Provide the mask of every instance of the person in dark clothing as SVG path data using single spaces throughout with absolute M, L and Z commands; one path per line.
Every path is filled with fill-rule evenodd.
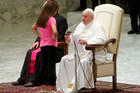
M 116 4 L 115 0 L 111 0 L 112 5 L 113 4 Z
M 80 6 L 78 10 L 82 10 L 86 9 L 86 0 L 80 0 Z
M 135 34 L 140 34 L 140 7 L 139 2 L 138 2 L 135 0 L 126 0 L 128 1 L 129 15 L 130 13 L 131 25 L 132 29 L 128 32 L 128 34 L 132 34 L 137 33 Z M 139 24 L 138 25 L 138 23 L 139 23 Z
M 34 45 L 33 43 L 32 48 L 27 51 L 24 62 L 20 75 L 20 76 L 17 81 L 12 83 L 12 85 L 24 85 L 26 87 L 34 86 L 35 85 L 39 85 L 40 81 L 38 79 L 38 74 L 41 72 L 39 72 L 41 65 L 40 63 L 42 59 L 41 52 L 40 52 L 41 50 L 39 49 L 40 39 L 38 36 L 37 39 L 36 38 Z M 67 21 L 64 17 L 59 14 L 57 14 L 56 17 L 57 28 L 58 34 L 58 42 L 59 42 L 66 40 L 64 39 L 64 35 L 68 27 Z M 56 62 L 60 62 L 60 61 L 62 57 L 62 55 L 63 57 L 65 53 L 63 52 L 65 52 L 63 47 L 59 48 L 59 47 L 55 50 L 57 51 Z M 31 58 L 34 52 L 35 56 L 35 60 L 34 58 L 32 62 L 32 58 Z
M 92 7 L 93 11 L 98 4 L 99 3 L 98 0 L 92 0 Z M 100 0 L 100 4 L 105 4 L 106 3 L 105 0 Z
M 35 64 L 38 64 L 41 60 L 41 56 L 39 46 L 40 39 L 38 36 L 37 39 L 36 38 L 35 42 L 32 46 L 32 48 L 27 51 L 25 58 L 24 63 L 22 67 L 22 69 L 20 75 L 20 76 L 17 81 L 12 83 L 12 85 L 25 85 L 26 87 L 27 83 L 29 86 L 29 82 L 34 82 L 35 80 L 35 74 L 37 74 L 36 70 L 37 71 L 38 71 L 36 66 L 38 66 Z M 35 61 L 34 58 L 32 56 L 34 53 L 36 55 L 35 59 L 36 57 Z M 34 85 L 30 83 L 30 87 L 32 85 Z
M 88 1 L 84 0 L 80 0 L 80 7 L 75 11 L 80 11 L 86 9 L 87 8 L 86 3 Z M 93 11 L 94 9 L 98 4 L 98 0 L 92 0 L 92 7 Z M 100 4 L 102 4 L 106 3 L 105 0 L 100 0 Z

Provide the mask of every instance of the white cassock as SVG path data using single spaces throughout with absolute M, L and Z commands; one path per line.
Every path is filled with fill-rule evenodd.
M 76 91 L 75 68 L 75 61 L 74 54 L 70 54 L 63 57 L 62 58 L 60 62 L 60 66 L 56 82 L 56 86 L 57 90 L 62 91 L 65 93 L 74 93 Z M 80 62 L 77 63 L 77 90 L 78 90 L 84 87 L 85 88 L 94 88 L 94 84 L 92 68 L 92 60 L 93 56 L 92 55 L 92 51 L 88 50 L 84 50 L 84 51 L 78 53 L 80 58 Z M 82 23 L 80 23 L 75 30 L 74 34 L 72 35 L 80 35 L 80 39 L 86 40 L 88 43 L 89 44 L 100 44 L 105 43 L 105 42 L 107 39 L 103 30 L 102 26 L 96 22 L 93 21 L 88 24 L 89 25 L 85 25 Z M 95 59 L 99 61 L 97 62 L 104 62 L 106 57 L 106 53 L 105 50 L 99 50 L 101 51 L 96 51 L 95 55 Z M 69 44 L 73 44 L 72 42 Z M 72 39 L 71 41 L 73 41 Z

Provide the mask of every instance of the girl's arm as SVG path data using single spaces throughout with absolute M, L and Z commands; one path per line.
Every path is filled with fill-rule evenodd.
M 51 24 L 53 32 L 53 34 L 51 38 L 54 40 L 58 40 L 57 39 L 58 34 L 56 24 Z
M 36 25 L 36 21 L 32 26 L 31 29 L 33 32 L 34 33 L 39 37 L 40 37 L 40 34 L 38 30 L 37 31 L 38 26 Z

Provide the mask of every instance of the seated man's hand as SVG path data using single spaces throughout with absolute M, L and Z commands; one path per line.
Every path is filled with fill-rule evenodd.
M 81 45 L 87 45 L 87 41 L 80 39 L 79 42 Z
M 66 41 L 67 42 L 69 43 L 71 39 L 70 36 L 70 34 L 67 34 L 64 36 Z
M 35 49 L 39 48 L 39 42 L 38 41 L 34 43 L 31 47 L 31 49 Z

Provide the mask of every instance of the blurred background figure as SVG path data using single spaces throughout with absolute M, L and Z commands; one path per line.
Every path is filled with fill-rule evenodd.
M 85 9 L 86 7 L 86 0 L 80 0 L 80 7 L 74 11 L 81 11 Z
M 92 8 L 94 10 L 94 8 L 99 4 L 99 2 L 98 2 L 99 0 L 92 0 Z M 100 0 L 100 4 L 105 4 L 106 3 L 106 0 Z
M 137 33 L 135 34 L 140 34 L 140 23 L 139 25 L 140 21 L 140 7 L 139 2 L 138 2 L 135 0 L 126 0 L 128 1 L 128 5 L 129 11 L 131 22 L 131 28 L 132 28 L 128 33 L 128 34 L 132 34 Z
M 80 7 L 75 11 L 81 11 L 87 8 L 87 7 L 86 4 L 87 6 L 86 2 L 88 1 L 84 0 L 80 0 Z M 94 10 L 95 7 L 99 4 L 98 0 L 91 0 L 92 2 L 92 9 Z M 104 0 L 100 0 L 100 4 L 103 4 L 107 2 Z

